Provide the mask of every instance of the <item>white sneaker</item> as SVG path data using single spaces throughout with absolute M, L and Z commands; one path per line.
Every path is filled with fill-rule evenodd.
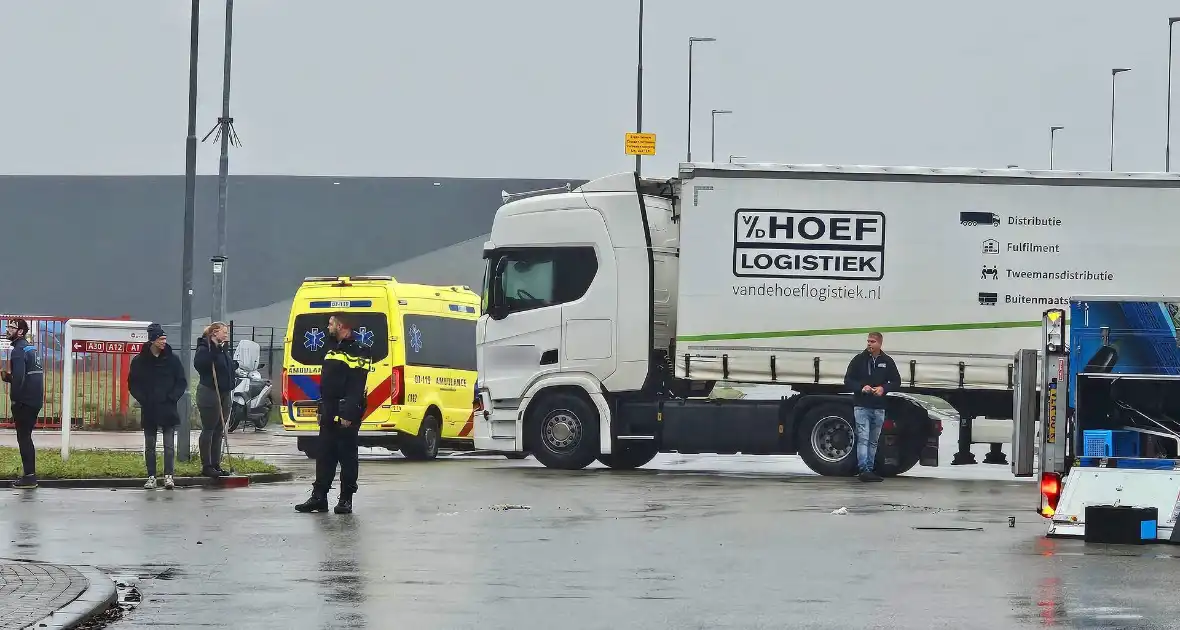
M 156 478 L 153 476 L 149 476 L 145 484 L 144 483 L 144 488 L 147 489 L 152 490 L 157 488 Z
M 165 475 L 164 482 L 164 488 L 169 490 L 174 489 L 175 485 L 172 475 Z

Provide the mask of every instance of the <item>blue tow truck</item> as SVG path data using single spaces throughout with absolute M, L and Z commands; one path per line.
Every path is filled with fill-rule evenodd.
M 1043 311 L 1042 348 L 1021 350 L 1016 357 L 1017 382 L 1014 403 L 1012 472 L 1019 477 L 1031 477 L 1039 467 L 1040 514 L 1047 520 L 1049 537 L 1073 537 L 1092 542 L 1138 544 L 1153 542 L 1180 542 L 1180 528 L 1175 527 L 1180 511 L 1180 335 L 1180 298 L 1145 296 L 1071 297 L 1068 308 Z

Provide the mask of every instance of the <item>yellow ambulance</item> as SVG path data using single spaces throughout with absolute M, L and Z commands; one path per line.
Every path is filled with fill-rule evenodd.
M 314 460 L 318 452 L 317 406 L 321 366 L 326 351 L 328 319 L 335 312 L 347 312 L 353 317 L 357 341 L 372 348 L 373 366 L 367 385 L 367 403 L 359 433 L 361 446 L 400 450 L 408 459 L 435 459 L 440 447 L 473 451 L 473 401 L 476 385 L 476 326 L 481 298 L 466 286 L 436 286 L 402 283 L 389 276 L 318 276 L 306 278 L 296 293 L 285 338 L 281 381 L 284 432 L 297 437 L 298 449 Z

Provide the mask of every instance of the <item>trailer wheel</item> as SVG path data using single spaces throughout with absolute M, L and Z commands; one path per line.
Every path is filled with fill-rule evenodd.
M 856 470 L 855 432 L 851 406 L 829 403 L 814 406 L 805 413 L 799 430 L 798 453 L 808 467 L 815 472 L 824 476 L 851 476 Z
M 526 445 L 539 462 L 550 468 L 573 470 L 585 468 L 599 456 L 599 418 L 595 408 L 579 396 L 560 392 L 545 396 L 534 404 L 529 412 L 526 427 Z
M 612 469 L 619 470 L 630 470 L 639 468 L 650 462 L 658 454 L 659 449 L 655 441 L 651 440 L 633 444 L 617 445 L 611 454 L 600 454 L 597 458 L 599 462 Z

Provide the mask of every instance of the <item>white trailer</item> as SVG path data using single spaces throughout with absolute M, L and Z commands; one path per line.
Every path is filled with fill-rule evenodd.
M 678 177 L 657 182 L 625 173 L 591 181 L 570 192 L 523 194 L 499 208 L 485 252 L 484 312 L 477 330 L 481 412 L 475 422 L 476 449 L 532 453 L 547 466 L 579 469 L 596 459 L 619 469 L 643 465 L 659 451 L 697 452 L 798 453 L 813 470 L 826 475 L 849 475 L 855 466 L 853 420 L 843 377 L 850 358 L 864 349 L 866 332 L 880 331 L 901 372 L 904 392 L 936 395 L 953 404 L 968 427 L 973 417 L 1012 418 L 1015 351 L 1039 344 L 1042 311 L 1079 293 L 1106 293 L 1116 280 L 1123 291 L 1158 292 L 1180 260 L 1169 231 L 1160 229 L 1156 218 L 1180 204 L 1180 175 L 744 164 L 683 164 Z M 916 464 L 935 465 L 941 424 L 911 400 L 893 396 L 880 445 L 878 470 L 897 475 Z M 789 384 L 797 394 L 778 402 L 700 399 L 718 381 Z

